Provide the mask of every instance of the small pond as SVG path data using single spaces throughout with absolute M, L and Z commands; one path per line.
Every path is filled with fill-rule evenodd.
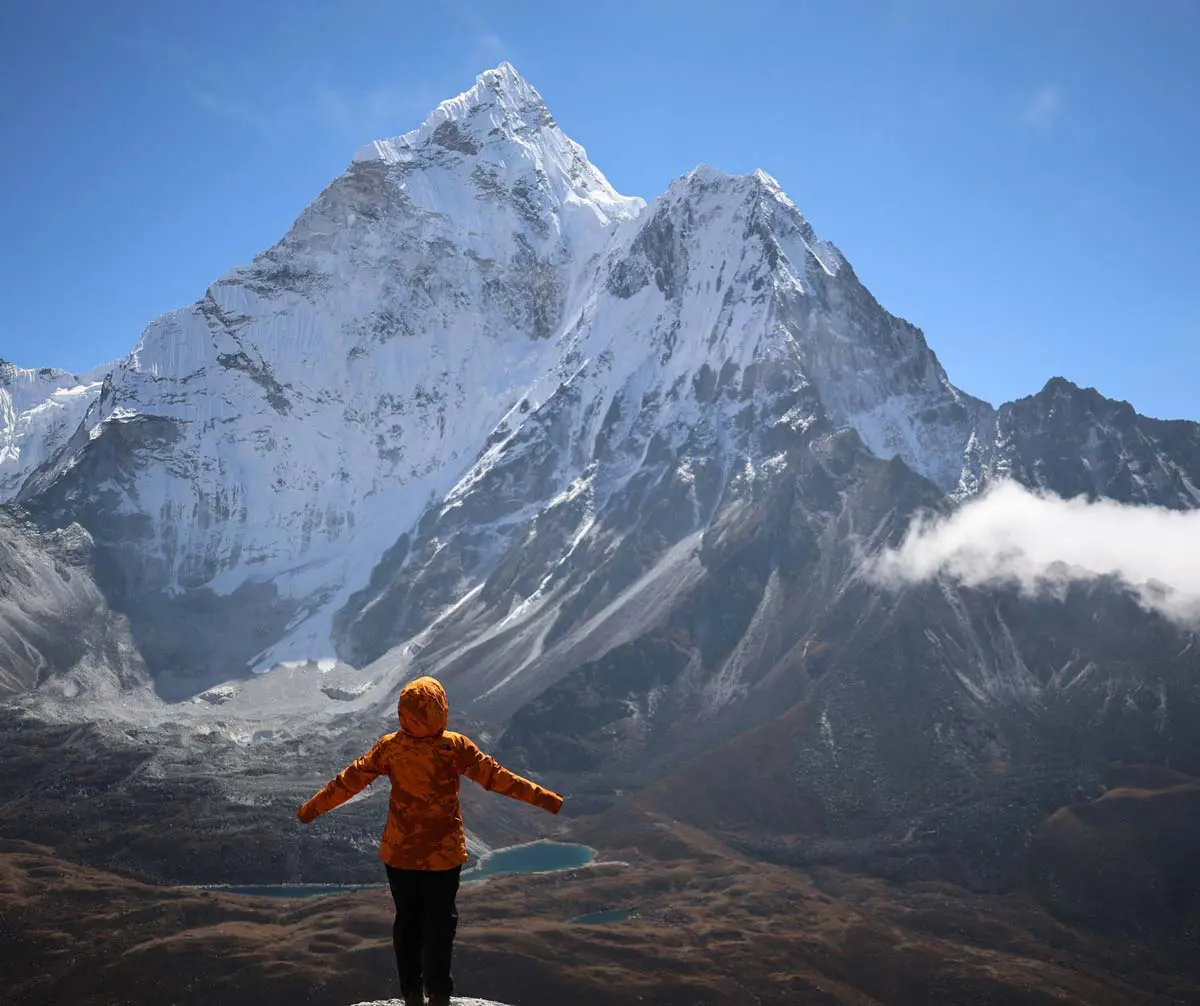
M 567 920 L 568 924 L 585 925 L 608 925 L 628 921 L 638 917 L 637 909 L 615 909 L 586 914 Z
M 481 880 L 493 876 L 563 871 L 584 866 L 592 862 L 595 856 L 595 851 L 586 846 L 546 841 L 540 841 L 497 850 L 483 857 L 477 866 L 463 873 L 463 882 Z
M 563 871 L 587 865 L 595 858 L 595 851 L 586 846 L 546 841 L 540 841 L 497 850 L 484 856 L 476 866 L 462 873 L 463 882 L 474 882 L 494 876 Z M 288 899 L 307 898 L 365 890 L 386 888 L 387 884 L 351 885 L 326 884 L 322 885 L 286 884 L 282 885 L 250 885 L 242 886 L 208 885 L 200 889 L 237 894 Z

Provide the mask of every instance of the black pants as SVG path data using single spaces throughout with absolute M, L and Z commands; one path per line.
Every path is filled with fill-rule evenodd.
M 450 971 L 453 944 L 458 918 L 455 902 L 460 881 L 461 867 L 445 870 L 403 870 L 386 866 L 388 881 L 396 908 L 393 938 L 402 995 L 416 997 L 423 987 L 431 998 L 449 997 L 454 990 Z

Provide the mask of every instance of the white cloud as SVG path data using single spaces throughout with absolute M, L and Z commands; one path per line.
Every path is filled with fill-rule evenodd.
M 882 553 L 869 571 L 873 579 L 891 587 L 945 577 L 967 586 L 1014 585 L 1026 593 L 1060 592 L 1070 582 L 1115 575 L 1131 586 L 1142 605 L 1184 625 L 1200 627 L 1200 510 L 1181 512 L 1156 507 L 1125 505 L 1110 501 L 1065 500 L 1052 495 L 1035 493 L 1008 481 L 944 518 L 917 520 L 899 548 Z
M 1052 84 L 1046 84 L 1039 88 L 1027 101 L 1022 114 L 1022 121 L 1027 125 L 1039 130 L 1049 130 L 1060 117 L 1063 107 L 1064 97 L 1062 87 Z

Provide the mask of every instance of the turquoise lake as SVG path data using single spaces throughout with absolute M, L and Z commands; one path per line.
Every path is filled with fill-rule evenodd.
M 495 851 L 484 857 L 476 867 L 463 873 L 463 882 L 469 882 L 496 876 L 568 870 L 586 865 L 593 861 L 595 852 L 586 846 L 545 841 L 525 844 Z
M 494 851 L 483 858 L 478 865 L 462 873 L 463 883 L 477 882 L 489 877 L 569 870 L 589 864 L 595 857 L 594 850 L 582 845 L 544 841 L 540 841 Z M 209 886 L 204 889 L 247 895 L 288 899 L 317 897 L 363 890 L 386 888 L 386 884 L 362 885 L 294 885 Z
M 568 924 L 585 925 L 609 925 L 631 920 L 637 917 L 637 911 L 633 909 L 615 909 L 586 914 L 567 920 Z

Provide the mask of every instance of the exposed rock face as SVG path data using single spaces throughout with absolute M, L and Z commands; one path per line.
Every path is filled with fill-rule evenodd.
M 127 620 L 112 611 L 92 577 L 93 539 L 78 523 L 59 531 L 40 533 L 19 512 L 0 506 L 0 697 L 25 696 L 37 689 L 67 698 L 107 698 L 146 681 L 145 667 L 130 635 Z
M 1187 510 L 1200 506 L 1200 423 L 1157 420 L 1138 415 L 1130 404 L 1106 399 L 1093 389 L 1082 389 L 1061 378 L 1054 378 L 1039 394 L 1001 406 L 973 435 L 967 450 L 960 494 L 973 492 L 997 478 L 1014 478 L 1028 486 L 1042 488 L 1068 498 L 1082 496 Z

